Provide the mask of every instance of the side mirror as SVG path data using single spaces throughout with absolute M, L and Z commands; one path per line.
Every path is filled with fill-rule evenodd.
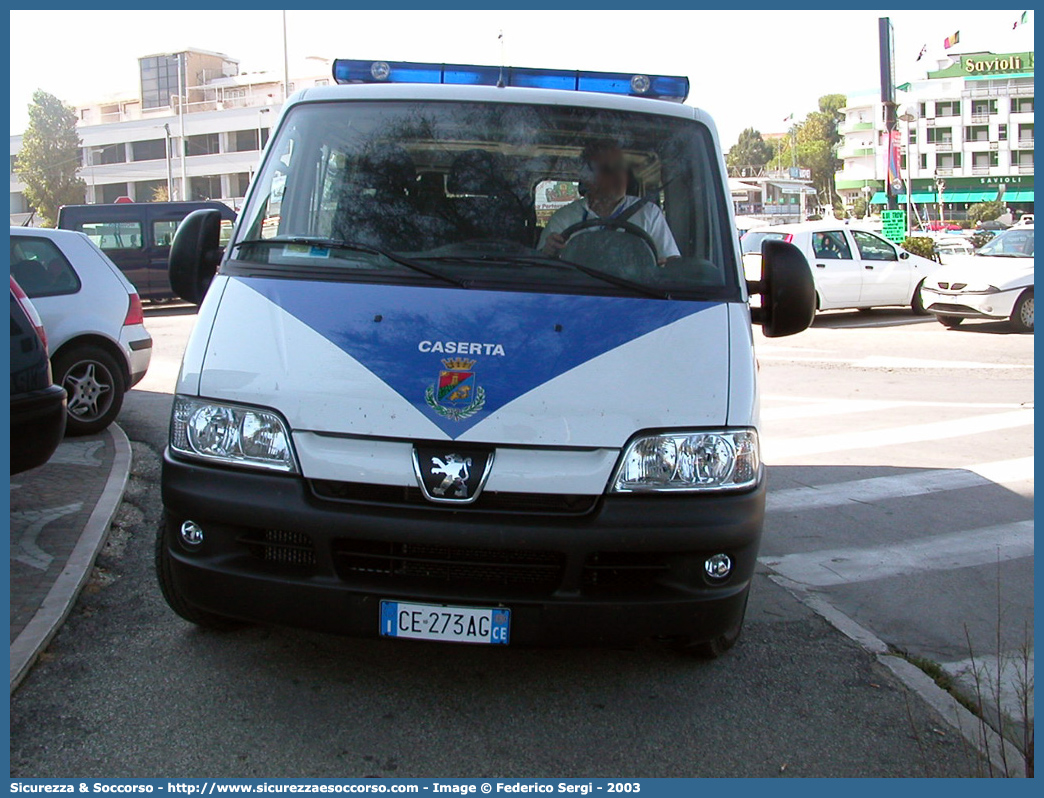
M 815 287 L 811 270 L 802 252 L 795 245 L 779 240 L 765 240 L 762 244 L 762 277 L 760 281 L 748 281 L 748 291 L 753 294 L 761 294 L 761 307 L 752 309 L 752 320 L 762 325 L 764 334 L 770 338 L 787 336 L 801 332 L 811 326 L 815 312 Z
M 223 253 L 219 243 L 221 216 L 219 210 L 201 209 L 188 214 L 178 227 L 172 240 L 168 263 L 169 280 L 174 294 L 193 304 L 200 304 L 215 274 Z
M 905 260 L 909 258 L 910 257 L 910 253 L 904 250 L 900 249 L 899 252 L 899 258 L 903 260 Z

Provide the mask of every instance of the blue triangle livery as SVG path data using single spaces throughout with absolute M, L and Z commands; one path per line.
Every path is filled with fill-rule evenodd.
M 454 439 L 508 403 L 573 368 L 644 335 L 720 303 L 636 298 L 486 291 L 254 278 L 238 278 L 245 284 L 353 357 Z

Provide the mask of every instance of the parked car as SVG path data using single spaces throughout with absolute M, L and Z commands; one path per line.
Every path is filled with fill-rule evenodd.
M 777 228 L 760 228 L 746 232 L 741 238 L 741 250 L 743 255 L 754 253 L 760 255 L 762 242 L 766 240 L 784 240 L 787 234 L 784 232 L 779 232 Z
M 10 277 L 11 346 L 10 351 L 11 416 L 10 474 L 16 474 L 41 465 L 49 459 L 63 438 L 66 422 L 66 395 L 62 386 L 53 384 L 50 364 L 47 353 L 47 338 L 39 314 L 15 279 Z
M 155 301 L 177 298 L 168 279 L 168 261 L 171 241 L 179 224 L 190 212 L 201 209 L 213 209 L 219 211 L 222 221 L 222 239 L 228 241 L 236 214 L 226 204 L 214 201 L 184 201 L 104 204 L 63 206 L 59 211 L 57 227 L 84 233 L 109 256 L 129 280 L 142 298 Z
M 803 252 L 812 271 L 816 288 L 817 310 L 903 305 L 908 305 L 917 313 L 922 313 L 919 288 L 926 276 L 941 267 L 937 262 L 907 252 L 876 233 L 834 220 L 830 221 L 777 226 L 772 228 L 771 233 L 796 246 Z M 744 249 L 745 276 L 749 281 L 761 278 L 761 257 L 759 252 L 748 252 Z
M 972 255 L 954 258 L 943 268 L 933 273 L 921 289 L 922 302 L 927 311 L 934 314 L 940 323 L 951 328 L 959 326 L 967 317 L 1009 321 L 1014 329 L 1024 332 L 1033 332 L 1034 290 L 1034 234 L 1032 225 L 1009 228 L 998 234 Z
M 12 227 L 10 231 L 11 273 L 38 309 L 50 345 L 52 370 L 56 382 L 67 390 L 67 434 L 80 435 L 98 432 L 109 425 L 121 409 L 124 393 L 145 376 L 151 358 L 152 340 L 145 328 L 140 297 L 115 264 L 84 234 L 65 230 Z
M 974 254 L 975 250 L 974 246 L 967 238 L 956 236 L 944 236 L 937 239 L 935 243 L 935 248 L 940 257 L 943 264 L 949 263 L 952 256 L 966 256 Z

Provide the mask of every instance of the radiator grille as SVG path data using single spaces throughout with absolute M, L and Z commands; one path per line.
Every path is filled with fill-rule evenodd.
M 254 556 L 268 562 L 293 566 L 316 566 L 316 559 L 314 545 L 310 536 L 299 532 L 269 529 L 252 531 L 237 538 L 237 541 L 246 545 Z

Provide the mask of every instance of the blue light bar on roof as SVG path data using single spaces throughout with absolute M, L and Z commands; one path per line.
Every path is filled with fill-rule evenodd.
M 337 59 L 333 65 L 333 77 L 337 84 L 388 83 L 505 86 L 594 92 L 652 98 L 684 103 L 689 91 L 689 79 L 685 77 L 507 67 L 372 61 Z

